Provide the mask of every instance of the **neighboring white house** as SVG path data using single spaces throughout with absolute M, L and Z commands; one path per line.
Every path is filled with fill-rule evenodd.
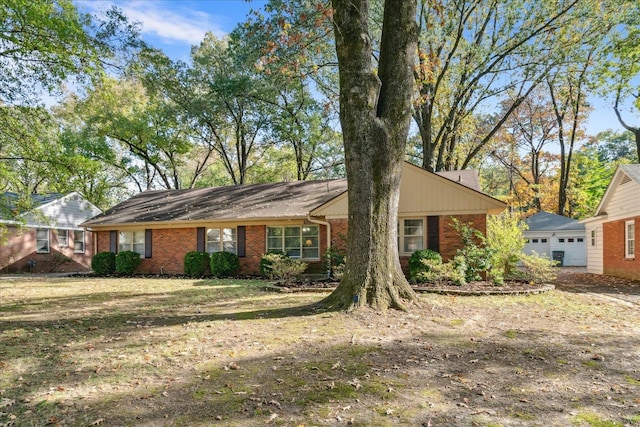
M 590 273 L 621 277 L 640 280 L 640 256 L 636 256 L 638 239 L 635 229 L 640 227 L 640 164 L 618 166 L 593 216 L 581 221 L 586 227 L 586 232 L 588 243 L 588 254 L 587 271 Z
M 539 212 L 526 219 L 525 223 L 530 227 L 523 233 L 526 241 L 523 251 L 529 255 L 534 251 L 539 254 L 559 261 L 561 266 L 583 266 L 587 265 L 585 234 L 585 226 L 577 220 L 546 212 Z
M 59 194 L 31 195 L 27 208 L 21 208 L 17 203 L 20 198 L 16 193 L 0 193 L 0 273 L 27 272 L 72 271 L 89 270 L 94 248 L 91 233 L 87 233 L 79 224 L 102 212 L 76 191 L 66 195 Z

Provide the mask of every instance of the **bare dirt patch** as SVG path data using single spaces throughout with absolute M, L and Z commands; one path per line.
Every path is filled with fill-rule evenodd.
M 265 282 L 243 281 L 68 278 L 64 279 L 0 281 L 0 425 L 123 426 L 246 426 L 250 425 L 317 426 L 361 425 L 452 426 L 621 426 L 640 424 L 640 322 L 637 305 L 591 292 L 559 289 L 535 296 L 467 296 L 420 294 L 420 308 L 382 315 L 367 310 L 351 313 L 319 311 L 312 305 L 323 296 L 308 292 L 286 294 L 263 291 Z

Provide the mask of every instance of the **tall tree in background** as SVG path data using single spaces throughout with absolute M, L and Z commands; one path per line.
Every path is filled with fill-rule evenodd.
M 275 113 L 272 118 L 271 135 L 277 141 L 287 142 L 295 157 L 298 179 L 331 177 L 343 171 L 344 161 L 341 152 L 342 144 L 336 131 L 338 86 L 335 48 L 333 47 L 332 8 L 329 1 L 286 0 L 271 0 L 265 7 L 266 14 L 255 13 L 232 34 L 241 41 L 245 52 L 258 53 L 253 59 L 257 70 L 267 76 L 266 80 L 272 85 L 278 94 L 275 100 Z M 257 51 L 254 46 L 263 46 Z
M 422 167 L 428 170 L 445 170 L 468 167 L 474 158 L 479 155 L 507 119 L 534 88 L 542 83 L 551 69 L 564 60 L 563 52 L 574 49 L 582 43 L 581 37 L 557 37 L 558 33 L 571 32 L 578 22 L 586 21 L 593 22 L 600 18 L 592 2 L 547 0 L 538 1 L 522 0 L 440 0 L 422 2 L 419 17 L 421 32 L 419 44 L 419 66 L 416 70 L 416 78 L 419 94 L 414 113 L 414 118 L 421 137 Z M 488 123 L 481 123 L 479 114 L 506 98 L 507 92 L 511 101 L 508 108 L 500 110 Z M 462 144 L 472 145 L 460 151 Z
M 115 65 L 118 61 L 116 52 L 122 53 L 129 48 L 139 46 L 136 26 L 129 24 L 120 11 L 114 8 L 110 9 L 103 20 L 79 12 L 70 0 L 4 0 L 0 9 L 0 102 L 24 104 L 38 102 L 43 91 L 51 93 L 59 91 L 61 84 L 70 77 L 85 78 L 102 69 L 107 65 Z
M 551 170 L 555 159 L 549 152 L 549 147 L 557 138 L 557 123 L 553 114 L 553 109 L 547 98 L 547 92 L 540 86 L 513 110 L 494 143 L 496 147 L 492 152 L 493 157 L 509 169 L 511 178 L 510 193 L 514 195 L 519 202 L 520 208 L 526 211 L 531 209 L 535 212 L 549 209 L 543 201 L 544 195 L 548 196 L 548 184 Z M 504 102 L 502 108 L 507 110 L 512 109 L 512 103 L 518 102 L 515 100 L 510 102 Z M 517 185 L 520 180 L 525 185 Z
M 587 102 L 587 96 L 592 92 L 595 70 L 597 66 L 605 61 L 606 53 L 606 45 L 613 27 L 612 11 L 616 9 L 609 6 L 599 10 L 594 8 L 593 15 L 600 13 L 601 19 L 586 19 L 576 22 L 571 29 L 563 29 L 557 32 L 556 37 L 563 44 L 568 44 L 568 41 L 577 38 L 582 42 L 571 49 L 560 53 L 562 60 L 546 80 L 548 91 L 557 125 L 557 141 L 560 153 L 559 163 L 558 200 L 556 214 L 566 215 L 569 186 L 572 181 L 571 175 L 574 171 L 572 167 L 573 154 L 579 143 L 586 140 L 584 127 L 590 108 Z
M 349 194 L 349 226 L 347 244 L 347 261 L 344 275 L 338 288 L 323 302 L 330 307 L 341 309 L 369 306 L 382 311 L 391 308 L 405 309 L 406 302 L 414 299 L 415 295 L 402 272 L 399 262 L 397 243 L 397 218 L 401 178 L 406 143 L 411 117 L 411 100 L 414 82 L 412 73 L 416 50 L 416 0 L 385 0 L 377 73 L 373 61 L 375 44 L 369 28 L 369 2 L 365 0 L 333 0 L 335 12 L 333 18 L 340 79 L 340 120 L 342 126 Z
M 63 84 L 73 78 L 79 83 L 90 83 L 92 77 L 100 74 L 108 67 L 122 65 L 124 54 L 135 49 L 140 45 L 136 26 L 130 24 L 118 9 L 110 9 L 102 19 L 80 13 L 70 0 L 4 0 L 0 9 L 0 177 L 0 191 L 12 191 L 21 193 L 23 200 L 28 200 L 28 194 L 32 192 L 72 191 L 65 179 L 66 173 L 72 170 L 79 173 L 84 164 L 75 153 L 67 151 L 64 145 L 57 140 L 59 133 L 48 112 L 43 110 L 43 96 L 60 94 Z
M 188 111 L 193 119 L 193 123 L 198 125 L 200 138 L 212 145 L 218 154 L 234 184 L 245 184 L 249 168 L 264 155 L 270 144 L 266 138 L 270 117 L 269 105 L 260 100 L 274 96 L 269 85 L 262 81 L 262 77 L 255 72 L 253 64 L 244 62 L 242 55 L 235 56 L 236 50 L 229 44 L 234 40 L 221 40 L 208 33 L 200 45 L 192 49 L 193 66 L 187 73 L 193 92 L 192 103 Z
M 147 92 L 142 84 L 136 79 L 116 79 L 105 77 L 88 92 L 86 97 L 75 103 L 71 99 L 75 114 L 79 115 L 87 129 L 87 137 L 98 140 L 103 139 L 114 151 L 118 152 L 117 144 L 124 150 L 130 160 L 126 168 L 140 191 L 157 188 L 174 189 L 183 188 L 179 173 L 184 166 L 184 157 L 189 151 L 191 147 L 185 126 L 179 122 L 167 104 L 153 94 Z M 110 156 L 117 164 L 121 164 L 118 156 Z
M 592 61 L 593 51 L 590 51 L 582 64 L 578 64 L 570 69 L 563 68 L 561 73 L 554 81 L 548 80 L 548 88 L 557 124 L 557 141 L 560 146 L 557 215 L 565 215 L 568 196 L 569 186 L 571 179 L 573 154 L 577 143 L 585 137 L 583 126 L 589 108 L 586 104 L 586 90 L 589 65 Z
M 640 52 L 640 4 L 633 0 L 620 0 L 618 12 L 621 16 L 619 30 L 612 38 L 609 51 L 610 55 L 603 74 L 604 80 L 601 85 L 605 94 L 612 90 L 615 97 L 613 108 L 620 124 L 628 131 L 634 135 L 638 159 L 640 163 L 640 125 L 633 124 L 626 114 L 625 104 L 629 104 L 627 110 L 637 117 L 640 112 Z

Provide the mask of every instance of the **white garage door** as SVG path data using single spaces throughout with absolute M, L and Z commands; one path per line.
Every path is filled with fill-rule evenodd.
M 583 237 L 563 237 L 557 239 L 557 241 L 554 245 L 553 251 L 564 251 L 564 255 L 563 266 L 587 266 L 586 248 L 586 244 Z
M 524 253 L 530 254 L 534 251 L 540 255 L 545 255 L 549 257 L 551 256 L 550 249 L 549 238 L 541 238 L 537 237 L 535 238 L 527 238 L 528 241 L 523 249 Z

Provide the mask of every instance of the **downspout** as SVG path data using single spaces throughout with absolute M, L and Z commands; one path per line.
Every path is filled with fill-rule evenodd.
M 308 215 L 308 218 L 307 218 L 309 222 L 321 225 L 325 225 L 326 226 L 327 234 L 327 250 L 331 245 L 331 224 L 328 222 L 323 220 L 315 219 Z M 332 258 L 328 257 L 327 274 L 327 278 L 329 278 L 331 274 L 331 259 Z

